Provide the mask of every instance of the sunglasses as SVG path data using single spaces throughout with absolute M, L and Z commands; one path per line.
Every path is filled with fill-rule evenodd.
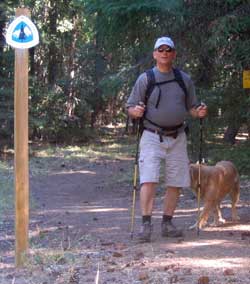
M 164 52 L 164 51 L 168 53 L 172 52 L 174 49 L 168 46 L 168 47 L 163 48 L 163 47 L 156 48 L 158 49 L 156 50 L 160 53 Z

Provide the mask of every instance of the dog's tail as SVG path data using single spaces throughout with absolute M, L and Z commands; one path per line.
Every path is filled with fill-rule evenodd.
M 239 200 L 240 194 L 240 186 L 238 182 L 235 186 L 234 191 L 232 191 L 230 195 L 231 195 L 232 205 L 231 211 L 232 215 L 232 219 L 233 223 L 235 220 L 237 223 L 238 219 L 239 221 L 240 219 L 237 213 L 237 208 L 236 206 Z
M 240 195 L 240 183 L 239 176 L 238 173 L 235 177 L 234 184 L 232 187 L 232 191 L 231 189 L 230 195 L 232 202 L 232 207 L 235 208 L 237 203 L 238 203 Z

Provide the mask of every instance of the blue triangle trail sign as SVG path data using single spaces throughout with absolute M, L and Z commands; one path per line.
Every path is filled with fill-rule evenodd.
M 17 17 L 10 25 L 7 30 L 6 37 L 6 42 L 11 46 L 15 48 L 25 49 L 30 48 L 38 44 L 39 42 L 39 37 L 38 32 L 36 27 L 31 20 L 27 17 L 22 15 L 22 16 Z

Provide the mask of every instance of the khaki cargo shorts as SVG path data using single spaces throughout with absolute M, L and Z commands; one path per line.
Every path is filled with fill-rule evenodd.
M 140 174 L 140 184 L 148 182 L 158 183 L 160 178 L 160 174 L 161 160 L 165 161 L 164 165 L 165 167 L 165 182 L 166 186 L 179 187 L 190 187 L 189 161 L 187 151 L 187 140 L 185 132 L 179 133 L 176 139 L 172 138 L 173 137 L 162 136 L 164 142 L 160 142 L 159 135 L 148 131 L 144 129 L 140 142 L 139 168 Z

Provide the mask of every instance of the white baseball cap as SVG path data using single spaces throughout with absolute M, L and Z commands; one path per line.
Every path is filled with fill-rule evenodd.
M 174 49 L 175 47 L 174 43 L 170 37 L 161 37 L 157 39 L 154 46 L 154 49 L 156 49 L 163 45 L 166 45 Z

